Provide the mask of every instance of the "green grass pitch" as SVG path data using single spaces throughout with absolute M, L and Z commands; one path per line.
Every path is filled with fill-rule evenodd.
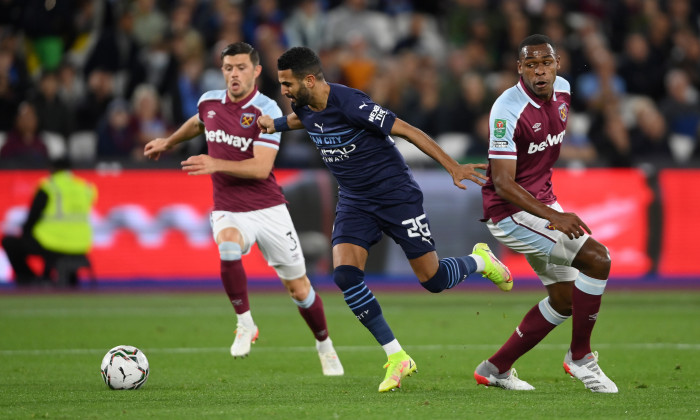
M 592 341 L 603 368 L 621 389 L 617 395 L 593 394 L 563 372 L 562 361 L 569 342 L 571 322 L 567 321 L 515 364 L 521 377 L 537 388 L 531 392 L 513 392 L 476 386 L 472 370 L 503 343 L 528 309 L 543 297 L 543 293 L 516 291 L 509 293 L 470 292 L 468 287 L 440 294 L 381 291 L 375 293 L 399 341 L 418 364 L 418 373 L 405 380 L 401 390 L 380 395 L 376 389 L 384 374 L 385 355 L 367 331 L 353 317 L 337 290 L 322 290 L 331 335 L 346 371 L 345 377 L 323 377 L 311 335 L 290 299 L 282 293 L 251 293 L 251 307 L 261 335 L 247 359 L 233 359 L 228 353 L 235 327 L 234 312 L 223 293 L 153 293 L 0 295 L 0 418 L 14 419 L 35 418 L 94 419 L 106 418 L 221 419 L 434 419 L 499 418 L 533 419 L 602 418 L 700 418 L 700 291 L 636 292 L 607 292 Z M 139 391 L 112 391 L 102 382 L 98 368 L 105 351 L 122 344 L 138 346 L 148 357 L 151 370 L 149 380 Z

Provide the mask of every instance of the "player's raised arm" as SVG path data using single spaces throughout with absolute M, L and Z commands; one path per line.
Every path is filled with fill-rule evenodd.
M 204 127 L 199 120 L 198 115 L 194 115 L 189 119 L 177 130 L 167 138 L 157 138 L 147 143 L 144 149 L 144 156 L 150 159 L 158 160 L 162 152 L 169 150 L 176 145 L 180 143 L 191 139 L 204 132 Z
M 257 119 L 257 123 L 263 134 L 271 134 L 277 132 L 289 131 L 303 128 L 301 121 L 295 113 L 289 113 L 291 114 L 274 119 L 268 115 L 264 115 Z
M 455 185 L 461 189 L 466 189 L 466 187 L 461 181 L 467 179 L 481 186 L 485 184 L 483 182 L 488 178 L 476 169 L 486 170 L 487 164 L 467 164 L 461 165 L 450 156 L 431 138 L 426 133 L 398 118 L 397 117 L 391 129 L 391 134 L 401 136 L 413 144 L 444 167 L 452 177 Z

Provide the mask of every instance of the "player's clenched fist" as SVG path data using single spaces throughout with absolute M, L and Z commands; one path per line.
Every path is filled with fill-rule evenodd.
M 259 128 L 260 128 L 262 133 L 267 134 L 271 134 L 275 132 L 274 124 L 274 120 L 269 116 L 267 115 L 263 115 L 257 119 L 257 124 Z

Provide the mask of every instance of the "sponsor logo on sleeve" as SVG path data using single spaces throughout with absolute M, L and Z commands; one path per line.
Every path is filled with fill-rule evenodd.
M 494 148 L 507 148 L 508 146 L 508 142 L 504 140 L 497 140 L 492 142 Z
M 505 136 L 506 132 L 506 128 L 507 120 L 503 119 L 495 119 L 494 124 L 494 128 L 493 132 L 495 137 L 498 138 L 502 138 Z
M 387 111 L 379 106 L 378 105 L 374 105 L 373 109 L 370 114 L 368 118 L 369 121 L 372 122 L 378 121 L 380 122 L 379 126 L 382 126 L 385 118 L 387 114 Z

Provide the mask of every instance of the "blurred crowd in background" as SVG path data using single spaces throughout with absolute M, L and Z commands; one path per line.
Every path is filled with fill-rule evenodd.
M 143 145 L 152 138 L 166 136 L 197 111 L 198 98 L 206 91 L 226 88 L 220 70 L 220 50 L 229 43 L 244 40 L 260 51 L 263 69 L 258 85 L 261 92 L 277 100 L 285 113 L 291 111 L 288 99 L 280 95 L 275 60 L 285 49 L 303 44 L 319 52 L 327 80 L 360 89 L 405 120 L 430 134 L 457 160 L 483 163 L 488 149 L 488 114 L 495 97 L 517 82 L 517 46 L 526 35 L 542 32 L 554 40 L 561 58 L 559 74 L 571 83 L 573 104 L 559 164 L 574 167 L 639 167 L 700 166 L 700 2 L 692 0 L 193 0 L 0 0 L 0 167 L 37 167 L 58 156 L 69 156 L 76 166 L 92 167 L 114 161 L 129 168 L 143 165 Z M 302 131 L 285 133 L 276 166 L 302 168 L 323 166 L 313 145 Z M 203 138 L 176 149 L 159 164 L 175 167 L 184 156 L 207 151 Z M 400 147 L 411 165 L 431 167 L 433 163 L 414 148 Z

